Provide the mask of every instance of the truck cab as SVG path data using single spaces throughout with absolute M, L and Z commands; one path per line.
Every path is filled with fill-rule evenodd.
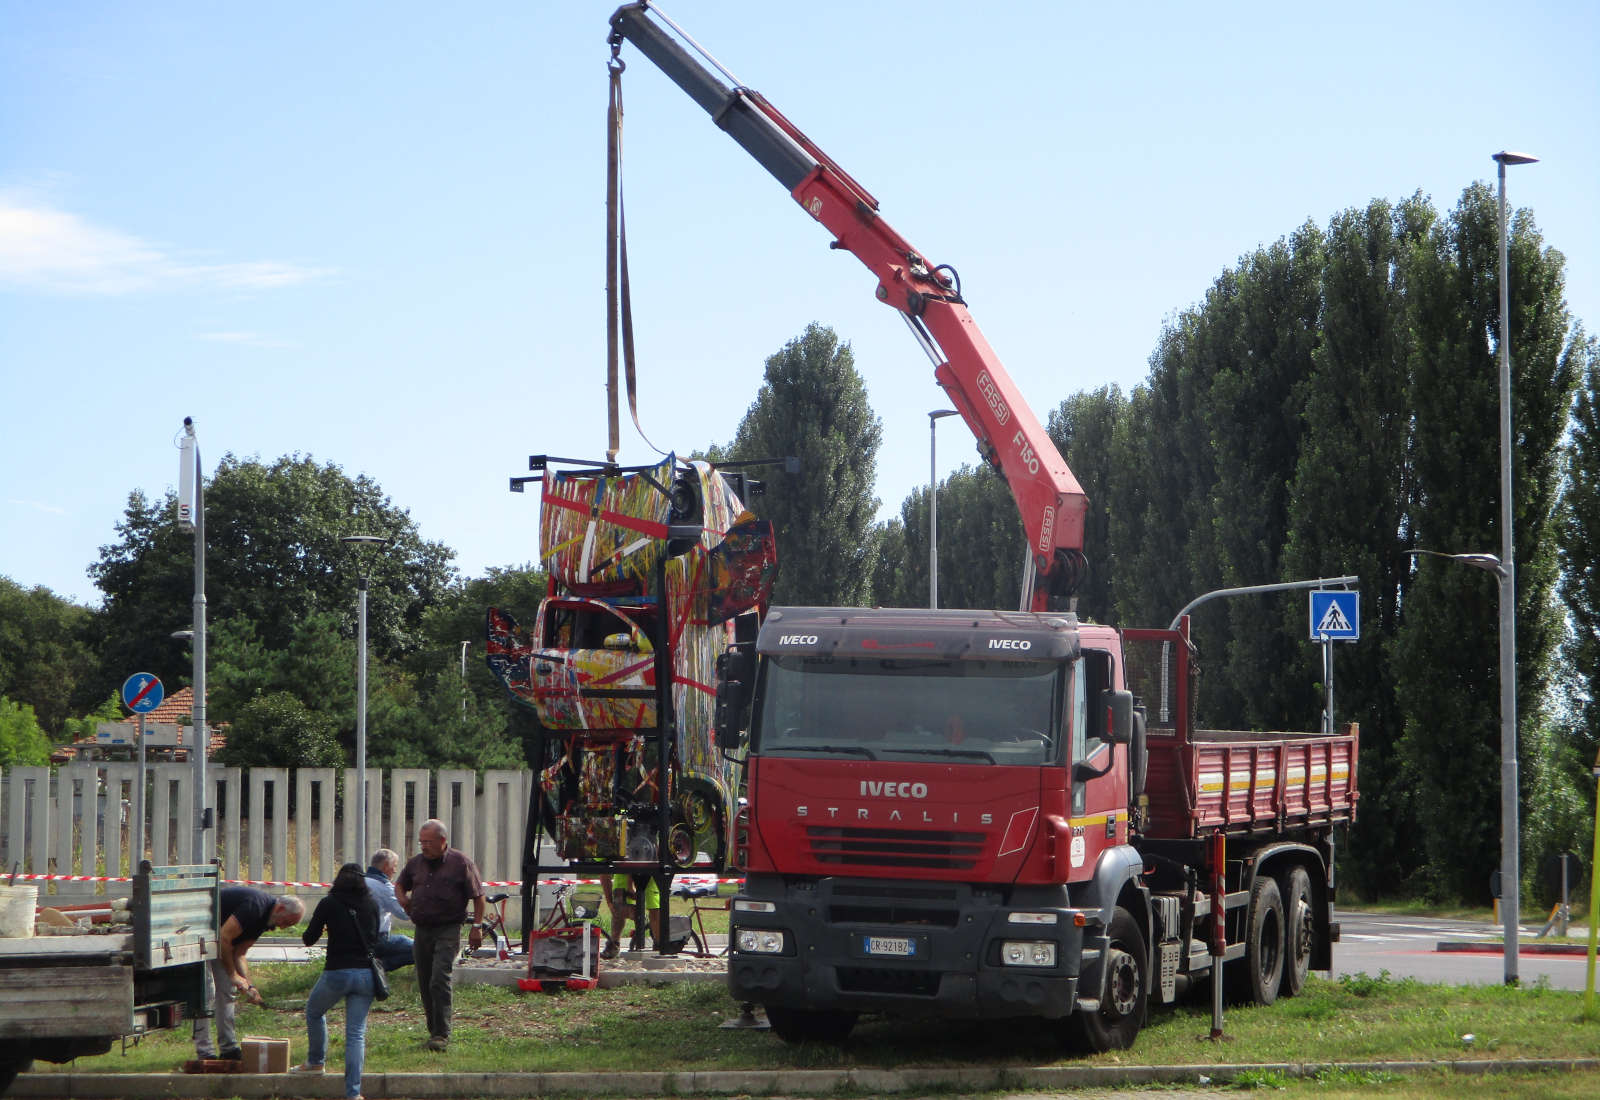
M 1098 991 L 1103 954 L 1084 944 L 1102 933 L 1107 905 L 1138 872 L 1140 861 L 1128 848 L 1128 755 L 1134 718 L 1131 696 L 1121 690 L 1115 631 L 1083 625 L 1066 613 L 776 608 L 758 636 L 748 723 L 747 810 L 736 822 L 732 849 L 748 883 L 733 905 L 730 983 L 734 996 L 765 1003 L 774 1027 L 786 1037 L 838 1036 L 864 1011 L 977 1017 L 1070 1016 L 1078 1008 L 1080 971 L 1087 966 Z

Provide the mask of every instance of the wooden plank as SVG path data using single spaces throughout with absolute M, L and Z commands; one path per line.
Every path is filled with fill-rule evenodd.
M 0 938 L 0 958 L 36 956 L 48 958 L 79 958 L 96 955 L 108 955 L 133 951 L 134 939 L 131 933 L 23 937 L 22 938 Z
M 23 1038 L 45 1033 L 55 1037 L 86 1037 L 121 1034 L 132 1030 L 133 967 L 112 965 L 106 966 L 26 967 L 0 970 L 0 1038 Z

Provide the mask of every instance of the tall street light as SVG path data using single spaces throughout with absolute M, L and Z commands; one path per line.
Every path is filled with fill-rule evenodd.
M 1506 166 L 1535 163 L 1537 158 L 1527 154 L 1504 151 L 1492 155 L 1498 166 L 1499 280 L 1499 362 L 1501 517 L 1502 544 L 1499 570 L 1499 619 L 1502 779 L 1502 882 L 1505 952 L 1504 982 L 1511 986 L 1518 983 L 1520 877 L 1515 645 L 1515 564 L 1513 534 L 1511 396 L 1508 254 L 1505 178 Z
M 929 531 L 930 549 L 930 586 L 929 609 L 938 609 L 937 504 L 936 429 L 937 420 L 958 414 L 956 409 L 942 409 L 929 411 L 930 431 L 930 474 L 929 493 L 930 515 Z
M 198 864 L 209 862 L 214 854 L 212 813 L 207 785 L 207 756 L 209 749 L 207 705 L 207 604 L 205 592 L 205 515 L 203 478 L 199 448 L 192 417 L 185 417 L 180 441 L 179 504 L 178 520 L 180 528 L 194 531 L 194 591 L 192 601 L 192 629 L 187 633 L 192 641 L 193 689 L 191 728 L 194 744 L 191 748 L 195 793 L 195 810 L 192 859 Z
M 370 854 L 367 843 L 366 711 L 367 695 L 367 616 L 370 555 L 362 551 L 357 557 L 361 567 L 358 583 L 358 633 L 356 767 L 357 772 L 355 852 L 353 856 L 347 853 L 347 859 L 364 862 Z M 383 549 L 393 541 L 386 537 L 362 534 L 342 537 L 341 541 L 361 551 Z
M 1412 557 L 1424 555 L 1442 558 L 1494 573 L 1497 577 L 1500 656 L 1502 783 L 1502 844 L 1499 892 L 1504 929 L 1504 983 L 1510 985 L 1518 984 L 1520 896 L 1518 780 L 1515 727 L 1515 662 L 1512 570 L 1503 559 L 1487 553 L 1445 553 L 1429 550 L 1408 551 Z

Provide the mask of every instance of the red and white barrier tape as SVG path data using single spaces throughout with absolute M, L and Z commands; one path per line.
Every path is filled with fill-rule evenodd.
M 18 879 L 35 882 L 132 882 L 132 878 L 121 876 L 97 876 L 17 873 L 8 875 L 0 872 L 0 878 L 11 880 Z M 272 886 L 307 889 L 331 889 L 331 883 L 272 880 L 222 880 L 225 885 Z M 598 878 L 566 879 L 545 878 L 541 884 L 558 885 L 600 885 L 603 880 Z M 522 880 L 486 881 L 481 884 L 486 887 L 520 887 L 524 884 Z M 743 878 L 719 878 L 717 883 L 743 883 Z

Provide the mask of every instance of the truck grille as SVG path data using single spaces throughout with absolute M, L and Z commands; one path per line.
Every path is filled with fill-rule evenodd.
M 975 867 L 983 851 L 985 836 L 979 832 L 927 831 L 893 829 L 811 826 L 806 831 L 811 857 L 820 863 L 844 866 L 874 866 L 953 870 L 966 870 Z
M 848 992 L 893 994 L 913 996 L 934 997 L 938 995 L 941 975 L 936 972 L 854 967 L 841 967 L 836 971 L 839 988 Z

